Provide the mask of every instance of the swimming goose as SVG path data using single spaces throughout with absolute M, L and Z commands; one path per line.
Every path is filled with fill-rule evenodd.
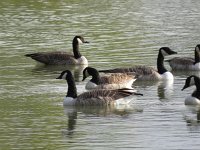
M 107 70 L 101 70 L 98 72 L 111 73 L 122 73 L 133 72 L 139 75 L 137 80 L 173 80 L 173 76 L 171 72 L 167 71 L 167 70 L 164 66 L 164 56 L 175 54 L 177 54 L 177 52 L 171 50 L 170 48 L 166 47 L 161 47 L 159 50 L 158 56 L 157 59 L 157 70 L 151 67 L 145 66 L 136 66 L 128 68 L 119 68 Z
M 195 53 L 195 58 L 187 57 L 176 57 L 169 60 L 165 60 L 168 62 L 169 62 L 169 64 L 173 70 L 191 70 L 195 71 L 196 70 L 200 70 L 200 44 L 196 46 L 194 51 Z
M 125 73 L 115 73 L 110 75 L 104 76 L 100 76 L 98 71 L 94 68 L 90 67 L 86 67 L 83 71 L 83 78 L 82 82 L 83 81 L 89 76 L 92 76 L 92 79 L 89 81 L 88 81 L 86 85 L 86 89 L 90 90 L 91 89 L 113 89 L 130 88 L 131 90 L 133 82 L 136 80 L 137 76 L 135 75 L 129 75 Z
M 35 60 L 46 65 L 84 65 L 88 64 L 88 62 L 86 58 L 80 54 L 79 49 L 79 44 L 84 43 L 90 43 L 86 41 L 85 41 L 83 37 L 81 36 L 75 36 L 72 43 L 73 49 L 73 53 L 74 55 L 69 54 L 65 52 L 56 51 L 52 52 L 41 52 L 29 54 L 24 55 L 27 57 L 30 57 Z
M 100 89 L 92 90 L 88 92 L 85 92 L 79 95 L 77 95 L 77 91 L 73 75 L 72 75 L 71 71 L 67 70 L 65 71 L 63 71 L 57 79 L 64 79 L 66 80 L 68 85 L 68 89 L 67 94 L 64 100 L 63 105 L 79 105 L 83 106 L 90 105 L 95 105 L 99 106 L 100 105 L 102 106 L 107 105 L 111 105 L 126 104 L 130 102 L 130 98 L 129 100 L 122 99 L 131 95 L 142 95 L 142 94 L 134 92 L 134 90 L 132 89 L 122 89 L 110 90 Z
M 187 88 L 193 85 L 197 86 L 196 87 L 196 90 L 190 95 L 186 97 L 185 101 L 185 105 L 200 105 L 200 78 L 194 75 L 189 76 L 187 79 L 186 79 L 184 87 L 183 86 L 182 91 Z

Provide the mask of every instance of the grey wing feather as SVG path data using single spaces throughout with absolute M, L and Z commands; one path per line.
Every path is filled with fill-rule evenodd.
M 76 61 L 73 55 L 69 54 L 65 52 L 61 52 L 57 51 L 58 52 L 42 52 L 30 54 L 26 54 L 25 56 L 30 57 L 35 60 L 48 65 L 53 64 L 74 64 Z
M 173 63 L 174 64 L 188 65 L 193 65 L 195 61 L 194 58 L 186 57 L 175 57 L 169 60 L 166 60 L 170 63 L 169 64 Z
M 134 79 L 134 76 L 125 74 L 126 73 L 114 73 L 116 74 L 112 74 L 108 76 L 102 76 L 100 79 L 100 83 L 105 84 L 120 84 L 128 81 Z
M 129 89 L 123 90 L 125 89 L 119 89 L 117 90 L 94 90 L 87 92 L 84 93 L 79 95 L 77 98 L 77 102 L 76 103 L 80 105 L 108 105 L 112 104 L 115 100 L 129 96 L 133 94 L 134 92 L 131 88 L 129 92 Z
M 119 68 L 107 70 L 101 70 L 98 72 L 113 73 L 128 73 L 133 72 L 140 75 L 146 75 L 154 73 L 156 70 L 157 72 L 157 70 L 151 67 L 143 66 L 133 66 L 135 67 L 125 68 Z

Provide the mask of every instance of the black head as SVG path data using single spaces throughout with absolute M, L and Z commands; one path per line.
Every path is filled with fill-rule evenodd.
M 172 50 L 168 47 L 161 47 L 159 50 L 160 53 L 164 56 L 176 54 L 178 53 Z
M 58 79 L 65 79 L 66 80 L 69 76 L 73 76 L 72 75 L 71 71 L 67 70 L 63 71 L 62 71 L 59 77 L 55 78 Z
M 198 44 L 197 46 L 196 44 L 195 51 L 198 53 L 200 53 L 200 44 Z
M 75 36 L 73 40 L 73 43 L 77 43 L 80 44 L 85 43 L 89 43 L 87 40 L 86 42 L 82 36 Z
M 195 84 L 195 81 L 198 77 L 194 75 L 192 75 L 186 78 L 184 88 L 183 86 L 182 91 L 187 88 Z
M 99 72 L 94 68 L 90 67 L 86 67 L 83 71 L 83 77 L 82 81 L 84 81 L 88 76 L 93 75 L 97 72 Z

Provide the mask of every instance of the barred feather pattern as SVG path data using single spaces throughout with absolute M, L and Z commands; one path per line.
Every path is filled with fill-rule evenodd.
M 133 90 L 125 89 L 119 89 L 117 90 L 94 90 L 81 94 L 77 97 L 75 105 L 96 105 L 100 106 L 109 105 L 113 105 L 115 101 L 116 100 L 129 96 L 133 94 L 134 94 L 134 92 Z
M 186 57 L 175 57 L 169 60 L 166 61 L 169 62 L 169 66 L 170 65 L 172 69 L 187 70 L 188 70 L 192 67 L 190 66 L 193 66 L 195 61 L 194 58 Z
M 110 74 L 107 76 L 102 76 L 100 79 L 100 84 L 114 84 L 112 83 L 117 84 L 121 84 L 127 81 L 134 80 L 132 79 L 136 78 L 135 74 L 134 76 L 132 75 L 128 75 L 124 73 L 118 73 L 116 74 Z
M 30 57 L 35 60 L 45 64 L 48 65 L 55 65 L 53 64 L 60 65 L 73 64 L 77 64 L 78 61 L 74 58 L 74 56 L 65 52 L 62 52 L 58 51 L 56 52 L 42 52 L 30 54 L 25 55 L 25 56 Z
M 162 78 L 160 74 L 159 74 L 155 68 L 141 65 L 142 66 L 136 66 L 128 68 L 119 68 L 107 70 L 102 70 L 98 72 L 111 73 L 127 73 L 131 74 L 129 73 L 133 72 L 133 74 L 138 74 L 139 76 L 138 75 L 138 80 L 144 80 L 142 79 L 149 80 L 160 80 Z

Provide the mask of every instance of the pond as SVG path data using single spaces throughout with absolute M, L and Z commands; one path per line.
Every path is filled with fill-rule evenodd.
M 200 127 L 200 108 L 184 106 L 184 100 L 195 88 L 190 88 L 181 92 L 186 77 L 191 74 L 195 74 L 199 76 L 200 72 L 172 72 L 175 78 L 174 83 L 154 82 L 135 82 L 134 87 L 145 96 L 131 97 L 131 104 L 126 107 L 63 107 L 62 103 L 67 90 L 66 81 L 54 79 L 64 70 L 71 69 L 75 77 L 78 93 L 84 93 L 86 81 L 82 82 L 82 71 L 85 66 L 45 66 L 37 63 L 33 60 L 23 56 L 28 53 L 53 51 L 58 50 L 72 52 L 71 42 L 75 35 L 81 35 L 91 43 L 79 46 L 81 54 L 87 57 L 90 66 L 100 69 L 105 69 L 138 65 L 156 66 L 158 51 L 160 47 L 167 46 L 178 53 L 176 56 L 193 56 L 195 47 L 200 41 L 199 0 L 157 0 L 153 1 L 143 0 L 128 0 L 124 1 L 116 0 L 77 0 L 47 1 L 43 0 L 37 1 L 31 0 L 27 1 L 19 0 L 1 0 L 0 5 L 0 88 L 0 149 L 4 150 L 11 149 L 27 150 L 36 149 L 60 150 L 67 149 L 149 149 L 199 149 Z M 165 63 L 166 68 L 170 70 L 169 64 Z M 172 55 L 166 58 L 176 57 Z

